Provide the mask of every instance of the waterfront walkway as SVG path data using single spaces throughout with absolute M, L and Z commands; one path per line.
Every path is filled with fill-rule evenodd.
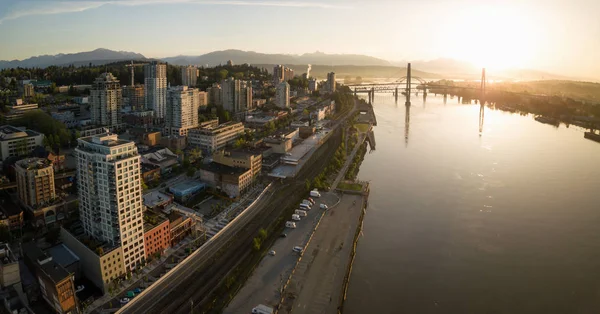
M 366 137 L 364 133 L 360 133 L 359 138 L 353 149 L 351 153 L 347 158 L 342 168 L 338 174 L 338 175 L 334 181 L 331 186 L 331 190 L 333 191 L 338 188 L 336 187 L 339 185 L 340 181 L 344 179 L 346 173 L 349 167 L 352 163 L 355 155 L 364 142 Z
M 347 271 L 356 230 L 360 223 L 359 218 L 361 214 L 363 201 L 366 196 L 345 194 L 342 198 L 340 204 L 334 208 L 326 212 L 312 238 L 295 268 L 290 282 L 284 292 L 284 300 L 278 313 L 310 314 L 317 313 L 336 313 L 342 297 L 342 288 Z

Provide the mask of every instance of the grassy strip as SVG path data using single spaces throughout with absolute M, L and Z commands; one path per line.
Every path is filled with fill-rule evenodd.
M 362 146 L 359 148 L 356 154 L 353 159 L 352 163 L 349 167 L 347 172 L 345 176 L 345 179 L 350 180 L 355 180 L 358 174 L 359 169 L 361 164 L 364 159 L 366 152 L 367 143 L 363 142 Z
M 338 184 L 338 188 L 344 190 L 362 191 L 362 185 L 357 183 L 348 183 L 342 182 Z
M 358 123 L 353 126 L 355 127 L 361 132 L 367 132 L 369 129 L 369 124 L 363 123 Z

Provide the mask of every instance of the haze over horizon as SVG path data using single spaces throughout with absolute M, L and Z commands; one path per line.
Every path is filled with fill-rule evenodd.
M 527 0 L 487 1 L 463 0 L 438 2 L 409 0 L 395 1 L 382 0 L 378 1 L 339 0 L 325 1 L 305 0 L 300 2 L 279 0 L 249 1 L 155 0 L 51 1 L 29 1 L 3 0 L 0 4 L 0 42 L 5 43 L 0 51 L 0 60 L 26 59 L 33 56 L 94 50 L 99 47 L 140 53 L 147 57 L 159 58 L 181 55 L 198 55 L 216 50 L 237 49 L 267 53 L 300 54 L 318 51 L 335 54 L 363 54 L 391 61 L 422 60 L 449 58 L 470 62 L 477 66 L 493 69 L 527 68 L 580 77 L 598 77 L 600 61 L 596 52 L 600 50 L 600 24 L 593 13 L 600 11 L 600 2 L 592 0 L 557 1 Z

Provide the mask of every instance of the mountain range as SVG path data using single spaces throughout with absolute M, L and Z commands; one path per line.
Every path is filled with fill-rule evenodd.
M 162 58 L 163 61 L 178 65 L 183 65 L 194 64 L 202 66 L 213 66 L 223 64 L 228 60 L 232 60 L 235 63 L 264 64 L 293 64 L 297 65 L 304 64 L 330 65 L 335 66 L 335 65 L 388 66 L 392 64 L 388 61 L 370 56 L 350 54 L 328 54 L 320 52 L 310 53 L 306 53 L 301 55 L 281 54 L 269 54 L 231 49 L 228 50 L 216 51 L 198 56 L 181 56 Z
M 338 71 L 343 68 L 341 75 L 359 75 L 365 77 L 380 77 L 385 74 L 398 72 L 406 66 L 407 61 L 393 62 L 365 55 L 347 54 L 328 54 L 321 52 L 307 53 L 299 55 L 287 54 L 270 54 L 230 49 L 228 50 L 216 51 L 197 56 L 178 56 L 158 59 L 176 65 L 186 65 L 193 64 L 201 66 L 213 66 L 226 63 L 229 59 L 238 64 L 246 63 L 268 67 L 277 64 L 283 64 L 299 70 L 310 64 L 319 68 L 319 72 L 326 71 L 327 66 L 332 71 Z M 60 66 L 69 65 L 79 66 L 88 64 L 101 65 L 117 61 L 138 60 L 157 60 L 135 52 L 117 51 L 100 48 L 93 51 L 63 54 L 37 56 L 22 60 L 0 61 L 0 69 L 22 67 L 37 67 L 42 68 L 54 65 Z M 468 62 L 444 58 L 427 61 L 411 61 L 413 69 L 420 71 L 424 76 L 427 72 L 428 78 L 475 79 L 480 78 L 481 70 Z M 488 74 L 488 79 L 510 79 L 527 80 L 570 79 L 570 78 L 536 70 L 524 69 L 513 69 Z M 401 72 L 393 75 L 404 76 Z M 306 71 L 295 71 L 301 73 Z
M 51 55 L 45 55 L 37 56 L 22 60 L 12 60 L 10 61 L 0 60 L 0 69 L 22 67 L 35 67 L 42 68 L 54 65 L 60 66 L 65 65 L 82 65 L 92 63 L 95 65 L 99 65 L 117 61 L 128 60 L 133 60 L 146 59 L 142 54 L 124 51 L 116 51 L 100 48 L 93 51 L 74 53 Z

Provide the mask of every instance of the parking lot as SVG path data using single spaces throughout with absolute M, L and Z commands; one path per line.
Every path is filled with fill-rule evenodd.
M 261 261 L 249 279 L 224 311 L 224 313 L 249 313 L 253 307 L 259 304 L 263 304 L 271 306 L 276 306 L 281 297 L 280 291 L 297 261 L 299 256 L 298 254 L 292 251 L 294 246 L 300 246 L 304 247 L 308 241 L 317 223 L 324 211 L 318 207 L 322 203 L 330 206 L 338 202 L 337 196 L 333 194 L 326 194 L 319 198 L 314 198 L 316 203 L 308 213 L 307 217 L 303 217 L 300 221 L 296 222 L 297 229 L 285 228 L 284 233 L 288 236 L 279 238 L 269 250 L 273 250 L 276 252 L 275 256 L 266 255 Z

